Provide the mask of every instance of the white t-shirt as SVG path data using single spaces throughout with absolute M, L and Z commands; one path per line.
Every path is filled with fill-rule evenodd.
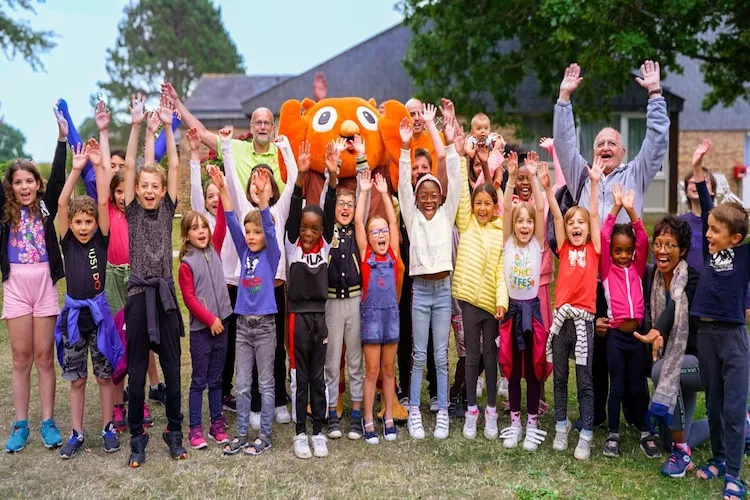
M 505 277 L 510 299 L 527 300 L 537 297 L 540 280 L 542 249 L 537 238 L 533 237 L 531 241 L 524 247 L 518 247 L 514 238 L 510 237 L 505 243 L 503 256 Z

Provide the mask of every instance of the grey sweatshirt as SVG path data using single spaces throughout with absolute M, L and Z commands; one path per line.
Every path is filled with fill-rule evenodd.
M 642 217 L 644 195 L 653 179 L 660 170 L 668 148 L 670 123 L 665 98 L 658 96 L 648 100 L 646 124 L 647 129 L 645 138 L 638 154 L 627 164 L 622 164 L 606 176 L 603 175 L 598 187 L 600 192 L 599 220 L 602 224 L 614 203 L 612 189 L 617 183 L 635 191 L 635 211 Z M 587 162 L 576 148 L 576 134 L 571 102 L 565 103 L 558 101 L 554 109 L 553 137 L 555 150 L 570 191 L 576 194 L 582 181 L 584 185 L 578 204 L 588 209 L 591 193 L 590 184 L 586 168 Z M 629 223 L 628 214 L 623 210 L 618 214 L 617 223 Z

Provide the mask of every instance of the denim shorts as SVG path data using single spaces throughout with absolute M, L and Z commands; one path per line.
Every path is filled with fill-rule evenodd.
M 360 328 L 362 344 L 370 344 L 381 345 L 397 343 L 399 341 L 400 323 L 398 305 L 382 307 L 377 307 L 367 306 L 364 302 L 361 306 L 361 324 Z

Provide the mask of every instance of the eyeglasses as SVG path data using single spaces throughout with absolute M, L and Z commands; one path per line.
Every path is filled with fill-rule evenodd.
M 384 228 L 369 230 L 369 235 L 376 237 L 383 235 L 384 236 L 389 234 L 390 229 L 387 227 L 382 227 Z
M 342 200 L 336 202 L 336 206 L 340 208 L 346 208 L 350 209 L 354 208 L 354 203 L 352 202 L 347 202 Z
M 653 249 L 656 251 L 661 251 L 662 249 L 667 252 L 670 252 L 678 248 L 678 245 L 677 245 L 670 243 L 663 244 L 659 242 L 654 242 L 653 245 Z
M 440 200 L 440 195 L 436 193 L 433 193 L 429 195 L 423 193 L 417 196 L 420 202 L 436 202 Z
M 257 126 L 260 127 L 271 127 L 273 126 L 273 122 L 267 121 L 253 121 L 252 123 Z

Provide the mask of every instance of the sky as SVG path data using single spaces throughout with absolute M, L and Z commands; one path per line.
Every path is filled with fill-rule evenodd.
M 123 8 L 131 2 L 115 0 L 48 0 L 44 3 L 33 3 L 37 14 L 10 12 L 13 19 L 28 19 L 36 30 L 51 30 L 57 33 L 57 46 L 48 53 L 40 56 L 46 71 L 35 72 L 19 55 L 12 62 L 0 51 L 0 117 L 4 116 L 4 122 L 20 129 L 27 139 L 25 151 L 39 162 L 51 161 L 57 132 L 52 108 L 58 98 L 65 97 L 75 124 L 79 125 L 87 113 L 93 114 L 93 109 L 89 109 L 89 96 L 99 91 L 97 81 L 108 81 L 105 65 L 106 49 L 113 46 L 118 34 L 117 25 L 124 17 Z M 214 0 L 214 5 L 220 5 L 224 24 L 244 59 L 247 74 L 297 74 L 305 71 L 358 43 L 400 22 L 403 16 L 393 8 L 396 0 L 269 0 Z

